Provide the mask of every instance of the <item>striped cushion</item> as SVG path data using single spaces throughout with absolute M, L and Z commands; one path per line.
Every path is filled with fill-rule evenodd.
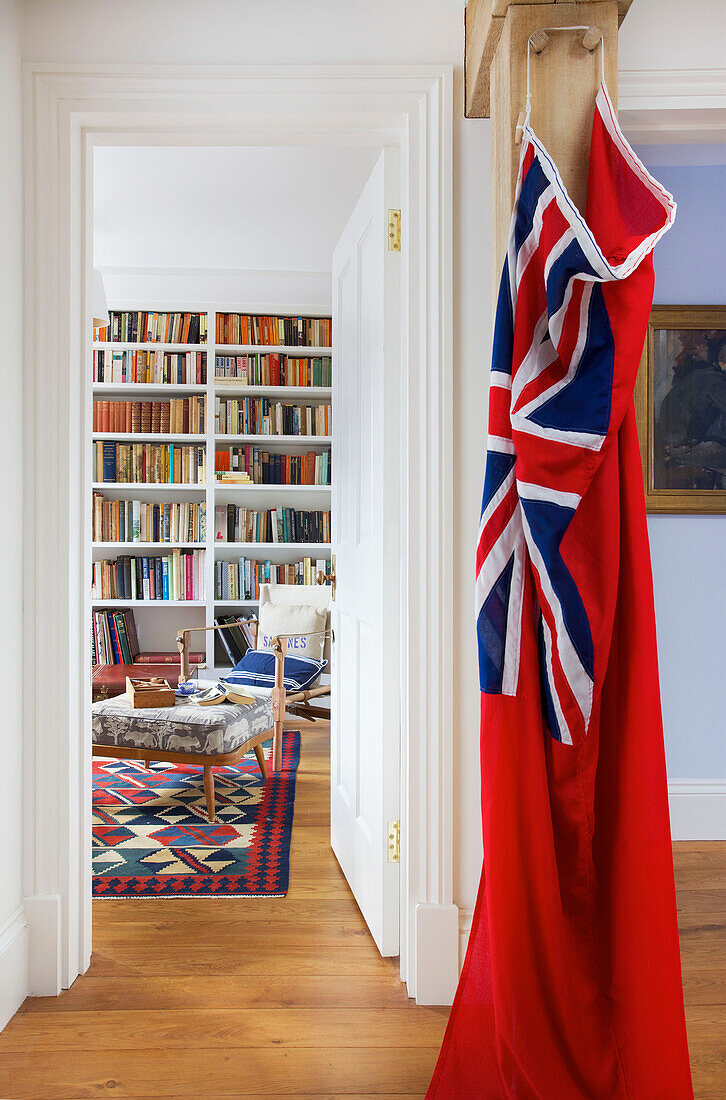
M 273 687 L 275 680 L 275 658 L 273 653 L 257 650 L 249 650 L 228 676 L 221 678 L 225 682 L 250 686 Z M 286 690 L 291 691 L 305 690 L 310 687 L 317 681 L 328 662 L 307 657 L 298 657 L 286 656 L 284 662 L 284 672 L 283 683 Z

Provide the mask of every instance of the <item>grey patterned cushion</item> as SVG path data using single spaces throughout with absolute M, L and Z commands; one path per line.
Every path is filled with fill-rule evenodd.
M 94 744 L 205 755 L 222 755 L 233 752 L 257 735 L 273 727 L 272 702 L 270 696 L 262 696 L 252 705 L 225 704 L 203 707 L 185 701 L 172 708 L 155 708 L 133 709 L 124 695 L 113 699 L 94 703 L 92 707 L 92 739 Z

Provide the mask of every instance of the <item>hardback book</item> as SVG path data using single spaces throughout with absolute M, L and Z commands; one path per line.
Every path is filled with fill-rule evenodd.
M 103 457 L 103 476 L 102 480 L 105 482 L 114 482 L 116 479 L 116 448 L 114 443 L 106 441 L 103 445 L 102 453 Z
M 253 695 L 249 694 L 239 685 L 225 684 L 226 694 L 226 698 L 228 702 L 240 705 L 253 705 L 257 700 Z
M 219 685 L 215 685 L 189 698 L 200 706 L 210 706 L 217 705 L 225 701 L 226 697 L 226 692 L 225 688 Z
M 237 664 L 242 658 L 242 654 L 238 654 L 238 650 L 235 642 L 230 636 L 231 632 L 228 630 L 219 630 L 215 632 L 218 638 L 233 666 Z M 215 626 L 224 626 L 227 622 L 227 617 L 220 616 L 214 619 Z
M 133 663 L 142 665 L 149 664 L 153 665 L 164 664 L 179 665 L 181 662 L 181 655 L 177 652 L 164 652 L 151 651 L 137 654 Z M 189 652 L 189 658 L 190 664 L 197 665 L 203 665 L 206 660 L 206 654 L 201 652 Z
M 238 622 L 237 617 L 233 616 L 227 616 L 226 620 L 230 627 L 229 631 L 223 631 L 220 633 L 227 633 L 231 635 L 235 646 L 240 655 L 236 660 L 241 660 L 245 655 L 249 648 L 247 638 Z

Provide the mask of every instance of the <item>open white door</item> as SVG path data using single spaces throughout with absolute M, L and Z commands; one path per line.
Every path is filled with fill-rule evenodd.
M 388 824 L 399 819 L 400 787 L 399 613 L 399 475 L 401 462 L 399 429 L 401 252 L 388 250 L 388 210 L 400 208 L 398 151 L 383 151 L 348 221 L 333 255 L 333 407 L 332 518 L 337 580 L 332 616 L 335 637 L 332 670 L 331 799 L 331 845 L 381 954 L 396 955 L 399 950 L 399 864 L 388 859 Z

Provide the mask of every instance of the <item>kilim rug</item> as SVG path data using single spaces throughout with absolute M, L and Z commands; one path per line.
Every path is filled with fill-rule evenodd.
M 264 783 L 253 751 L 235 766 L 214 768 L 217 822 L 208 822 L 201 766 L 154 762 L 148 770 L 138 761 L 93 759 L 93 897 L 110 898 L 180 897 L 283 897 L 287 892 L 296 777 L 300 753 L 300 733 L 295 731 L 284 734 L 282 770 L 274 775 L 271 770 L 272 741 L 264 743 L 269 779 Z

